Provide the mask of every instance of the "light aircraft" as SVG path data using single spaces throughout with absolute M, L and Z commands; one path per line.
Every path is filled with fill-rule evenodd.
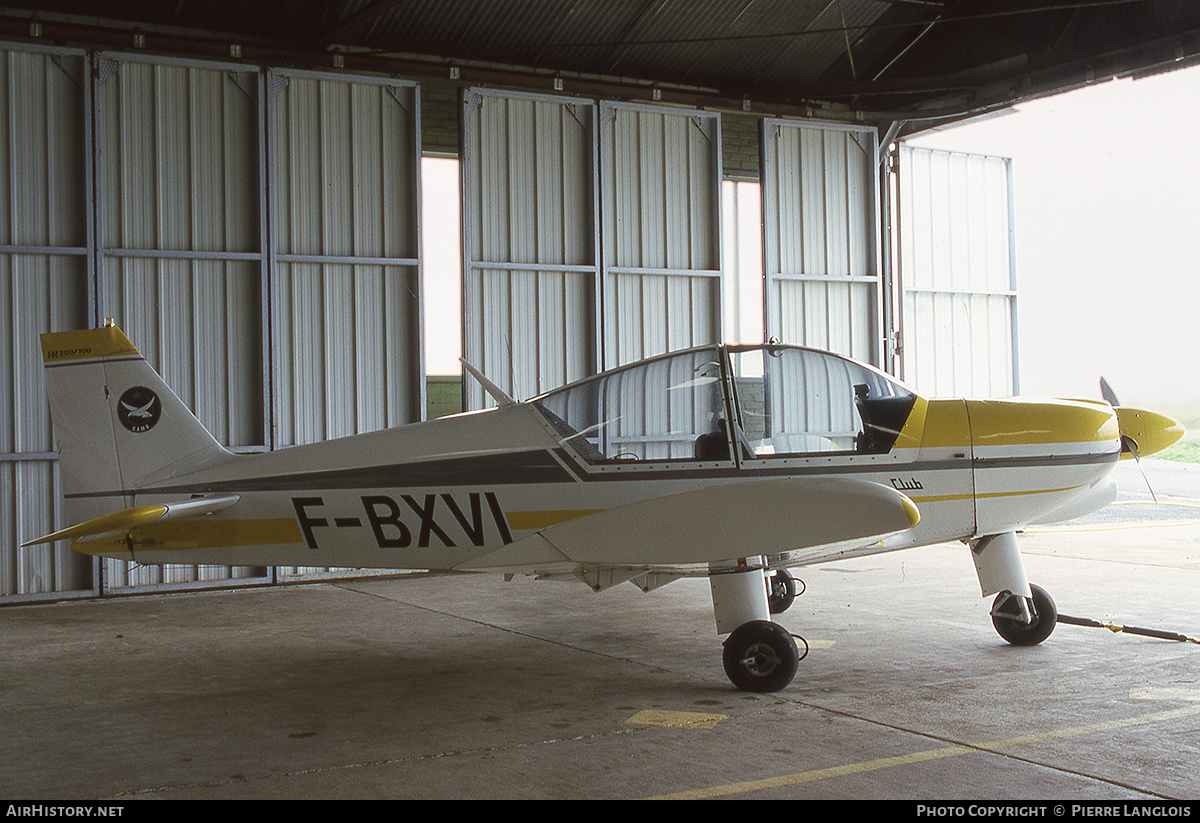
M 584 379 L 527 401 L 517 403 L 468 364 L 499 405 L 486 410 L 257 455 L 235 455 L 218 444 L 117 327 L 42 335 L 44 362 L 69 527 L 30 543 L 69 540 L 75 551 L 145 564 L 270 565 L 484 571 L 583 581 L 597 591 L 628 581 L 647 592 L 684 576 L 708 577 L 726 674 L 740 690 L 779 691 L 794 679 L 799 656 L 794 638 L 772 619 L 795 595 L 791 567 L 957 540 L 969 545 L 984 598 L 996 594 L 991 619 L 1004 640 L 1022 645 L 1041 643 L 1055 627 L 1056 611 L 1050 596 L 1028 582 L 1015 537 L 1024 526 L 1081 516 L 1115 499 L 1111 472 L 1119 458 L 1155 452 L 1178 439 L 1183 429 L 1163 416 L 1106 402 L 926 399 L 878 370 L 830 353 L 786 345 L 706 346 L 658 356 Z

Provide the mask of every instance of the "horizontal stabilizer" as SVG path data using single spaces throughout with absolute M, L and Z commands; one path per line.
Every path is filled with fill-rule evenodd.
M 183 518 L 208 515 L 226 509 L 238 502 L 239 495 L 233 495 L 214 498 L 199 498 L 165 504 L 155 504 L 132 507 L 98 517 L 22 544 L 23 547 L 62 540 L 70 540 L 74 542 L 87 542 L 128 532 L 138 527 L 151 523 Z
M 795 550 L 854 541 L 868 542 L 915 527 L 920 515 L 911 499 L 889 487 L 866 481 L 792 478 L 721 485 L 646 500 L 582 516 L 544 528 L 501 549 L 458 567 L 465 570 L 501 570 L 534 573 L 562 567 L 563 561 L 590 566 L 658 567 L 690 565 L 741 557 L 779 554 Z

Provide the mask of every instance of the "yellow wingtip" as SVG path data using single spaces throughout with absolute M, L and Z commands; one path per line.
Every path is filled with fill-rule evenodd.
M 920 512 L 914 501 L 906 495 L 901 494 L 903 506 L 911 527 L 916 527 L 920 521 L 921 517 Z

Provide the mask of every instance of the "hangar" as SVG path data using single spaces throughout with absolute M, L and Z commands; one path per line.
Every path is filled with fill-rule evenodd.
M 45 409 L 37 333 L 117 319 L 219 440 L 242 451 L 268 450 L 416 421 L 427 415 L 426 327 L 460 327 L 463 355 L 515 396 L 526 397 L 643 356 L 734 336 L 815 345 L 871 363 L 936 393 L 1013 394 L 1018 386 L 1009 168 L 1004 159 L 933 153 L 896 144 L 905 135 L 1109 77 L 1165 71 L 1195 62 L 1200 15 L 1187 3 L 848 2 L 283 2 L 138 4 L 65 2 L 9 3 L 0 14 L 5 58 L 5 311 L 10 320 L 0 503 L 4 515 L 0 599 L 14 601 L 155 587 L 297 578 L 314 569 L 127 568 L 74 557 L 65 546 L 18 548 L 25 539 L 59 529 L 54 448 Z M 461 241 L 422 223 L 422 157 L 455 157 L 461 169 Z M 461 281 L 461 317 L 428 316 L 425 297 Z M 426 249 L 461 242 L 461 273 L 426 270 Z M 464 408 L 486 402 L 478 384 L 466 382 Z M 762 231 L 736 231 L 748 216 Z M 758 270 L 735 273 L 742 257 Z
M 39 332 L 118 321 L 221 442 L 240 451 L 266 451 L 421 420 L 429 414 L 428 327 L 456 325 L 464 356 L 512 394 L 524 397 L 654 353 L 740 336 L 777 339 L 841 352 L 938 391 L 1004 395 L 1018 390 L 1009 166 L 1004 160 L 911 149 L 899 141 L 928 128 L 986 115 L 1020 102 L 1120 76 L 1139 76 L 1194 65 L 1200 55 L 1200 9 L 1170 0 L 1046 3 L 935 0 L 451 2 L 256 0 L 232 3 L 10 2 L 0 9 L 5 105 L 1 310 L 9 317 L 0 491 L 0 600 L 10 604 L 239 585 L 254 586 L 353 573 L 305 568 L 142 567 L 75 556 L 65 545 L 21 548 L 23 540 L 62 527 L 55 456 L 42 387 Z M 423 219 L 423 158 L 455 158 L 461 182 L 460 272 L 430 271 L 430 245 L 448 241 Z M 432 316 L 426 299 L 448 279 L 462 295 L 459 317 Z M 461 382 L 464 409 L 488 402 L 476 383 Z M 732 252 L 748 245 L 755 268 L 746 272 Z M 762 231 L 736 232 L 742 208 Z

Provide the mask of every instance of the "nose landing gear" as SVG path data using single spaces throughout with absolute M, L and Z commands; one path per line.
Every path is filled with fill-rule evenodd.
M 993 625 L 1002 638 L 1013 645 L 1030 646 L 1039 644 L 1049 637 L 1057 622 L 1057 611 L 1053 600 L 1045 590 L 1028 582 L 1014 531 L 981 537 L 971 542 L 971 549 L 983 595 L 998 594 L 991 609 Z

